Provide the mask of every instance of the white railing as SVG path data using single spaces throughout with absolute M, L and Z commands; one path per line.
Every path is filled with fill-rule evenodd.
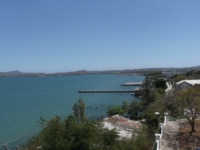
M 9 149 L 8 148 L 7 144 L 6 143 L 4 146 L 4 150 L 11 150 Z M 39 146 L 38 145 L 37 150 L 42 148 L 43 147 Z M 17 149 L 15 150 L 19 150 L 19 146 L 14 147 Z
M 162 131 L 158 134 L 155 134 L 155 140 L 156 146 L 156 150 L 159 150 L 161 147 L 161 141 L 164 130 L 164 128 L 166 124 L 167 120 L 168 122 L 168 116 L 167 118 L 168 114 L 169 113 L 165 113 L 164 116 L 164 123 L 160 123 L 159 126 L 161 130 Z

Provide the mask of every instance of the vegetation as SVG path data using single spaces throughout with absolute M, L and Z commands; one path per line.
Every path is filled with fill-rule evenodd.
M 136 120 L 140 119 L 140 115 L 139 114 L 141 111 L 141 104 L 138 102 L 134 100 L 130 103 L 128 111 L 129 116 L 130 115 L 132 116 L 129 118 Z
M 195 125 L 195 121 L 197 118 L 200 111 L 200 88 L 198 87 L 192 87 L 194 88 L 190 88 L 187 90 L 181 91 L 177 94 L 179 94 L 179 98 L 178 96 L 177 101 L 181 104 L 179 110 L 183 113 L 180 113 L 181 117 L 182 118 L 186 118 L 188 121 L 191 127 L 190 135 L 194 132 L 196 132 L 194 127 Z
M 174 90 L 167 93 L 162 97 L 157 98 L 155 101 L 148 105 L 147 109 L 141 114 L 143 115 L 142 117 L 147 119 L 147 123 L 152 126 L 155 125 L 156 127 L 156 122 L 155 115 L 153 115 L 153 112 L 157 111 L 161 113 L 159 114 L 164 114 L 162 113 L 167 112 L 172 116 L 178 118 L 183 118 L 187 119 L 191 127 L 190 136 L 194 131 L 195 133 L 195 128 L 194 128 L 196 120 L 200 111 L 200 87 L 196 86 L 198 87 L 192 87 L 186 90 L 178 91 Z
M 181 81 L 182 80 L 186 80 L 188 78 L 184 75 L 177 75 L 176 77 L 175 75 L 174 81 L 177 82 Z
M 109 117 L 117 114 L 122 115 L 124 115 L 125 111 L 126 110 L 123 110 L 121 106 L 116 106 L 112 107 L 107 110 L 107 114 Z
M 195 120 L 196 120 L 200 111 L 200 87 L 193 87 L 186 90 L 181 91 L 177 91 L 171 98 L 166 101 L 165 100 L 165 105 L 169 107 L 166 107 L 172 112 L 174 113 L 170 115 L 179 116 L 180 118 L 184 118 L 187 119 L 189 124 L 190 124 L 191 128 L 190 135 L 194 132 L 195 132 L 195 127 L 194 129 L 195 124 Z
M 116 130 L 115 129 L 111 130 L 105 129 L 97 122 L 85 121 L 81 123 L 81 124 L 77 122 L 76 118 L 73 116 L 68 116 L 65 120 L 61 120 L 61 118 L 57 116 L 56 117 L 48 121 L 41 120 L 42 125 L 43 129 L 42 130 L 37 137 L 31 139 L 28 143 L 26 149 L 30 150 L 35 149 L 39 146 L 40 146 L 45 150 L 91 150 L 89 149 L 95 150 L 99 150 L 104 149 L 113 150 L 116 145 L 119 137 Z
M 118 133 L 115 129 L 111 130 L 104 128 L 101 122 L 88 120 L 85 115 L 85 110 L 86 106 L 82 99 L 79 99 L 73 106 L 73 115 L 70 115 L 63 120 L 58 116 L 56 116 L 47 122 L 44 118 L 40 118 L 40 122 L 42 126 L 41 132 L 30 140 L 25 148 L 27 150 L 37 149 L 38 146 L 40 146 L 45 150 L 117 150 L 133 150 L 152 149 L 153 144 L 154 140 L 154 134 L 157 130 L 159 123 L 163 119 L 162 117 L 165 112 L 168 112 L 171 116 L 175 117 L 186 118 L 191 126 L 190 136 L 195 130 L 195 120 L 197 117 L 197 115 L 200 111 L 200 87 L 194 87 L 187 90 L 181 91 L 172 90 L 169 92 L 165 93 L 166 85 L 166 80 L 153 77 L 154 78 L 147 77 L 144 82 L 141 89 L 142 93 L 140 102 L 133 100 L 130 104 L 124 100 L 121 106 L 114 106 L 107 109 L 107 115 L 110 116 L 117 114 L 122 115 L 126 115 L 130 118 L 135 120 L 142 119 L 146 119 L 146 124 L 144 124 L 142 128 L 138 130 L 134 130 L 132 139 L 120 139 Z M 175 82 L 186 78 L 186 75 L 179 75 L 172 78 Z M 187 77 L 196 74 L 193 72 L 188 72 Z M 160 116 L 156 116 L 154 112 L 160 112 Z
M 30 139 L 25 147 L 19 148 L 22 150 L 34 150 L 39 147 L 43 150 L 132 150 L 145 149 L 150 150 L 152 147 L 152 142 L 154 139 L 149 133 L 148 128 L 144 127 L 140 129 L 134 131 L 132 139 L 120 139 L 118 133 L 115 129 L 111 130 L 105 129 L 101 123 L 102 122 L 87 120 L 85 116 L 84 119 L 80 119 L 81 123 L 77 117 L 79 118 L 80 112 L 77 116 L 77 108 L 84 110 L 86 104 L 80 99 L 73 106 L 74 111 L 74 115 L 70 115 L 63 120 L 59 116 L 55 116 L 55 117 L 47 121 L 41 117 L 40 122 L 42 129 L 40 133 L 36 136 Z M 117 109 L 126 110 L 127 102 L 123 102 L 124 107 L 116 107 Z M 152 140 L 148 139 L 151 137 Z
M 156 88 L 160 88 L 165 89 L 167 88 L 166 81 L 165 79 L 156 79 L 154 83 Z
M 188 70 L 186 74 L 187 78 L 190 79 L 200 79 L 200 70 Z
M 78 102 L 76 102 L 73 106 L 73 113 L 76 118 L 78 121 L 79 122 L 81 123 L 82 122 L 86 119 L 85 116 L 85 111 L 86 107 L 85 104 L 82 99 L 79 99 Z
M 122 111 L 123 109 L 126 113 L 128 111 L 129 107 L 129 106 L 128 102 L 124 101 L 122 103 L 121 109 L 122 107 Z
M 143 105 L 147 105 L 146 106 L 150 103 L 153 102 L 156 96 L 155 89 L 154 91 L 154 86 L 151 79 L 147 78 L 146 78 L 143 84 L 141 89 L 142 93 L 142 95 Z

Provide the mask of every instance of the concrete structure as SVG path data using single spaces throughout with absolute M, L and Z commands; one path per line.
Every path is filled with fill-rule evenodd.
M 133 82 L 131 83 L 127 83 L 120 85 L 123 86 L 140 86 L 144 83 L 142 82 Z
M 79 90 L 78 93 L 133 93 L 138 90 L 136 89 L 134 90 Z
M 166 71 L 168 72 L 162 72 L 162 76 L 167 77 L 169 77 L 175 75 L 175 73 L 173 72 Z
M 159 150 L 178 150 L 179 148 L 179 142 L 178 138 L 179 128 L 179 120 L 169 120 L 166 124 L 164 128 L 164 131 L 162 135 L 161 146 Z
M 155 146 L 154 144 L 155 147 L 153 149 L 156 147 L 156 150 L 160 150 L 162 146 L 161 143 L 162 136 L 164 131 L 164 128 L 168 120 L 167 115 L 168 117 L 168 113 L 163 114 L 165 115 L 164 118 L 164 123 L 160 123 L 159 126 L 160 129 L 160 133 L 156 133 L 155 136 Z M 159 115 L 160 113 L 159 112 L 155 112 L 155 115 Z
M 153 150 L 178 150 L 179 148 L 178 134 L 179 132 L 179 120 L 175 119 L 177 118 L 173 118 L 169 116 L 168 117 L 168 113 L 165 113 L 164 120 L 164 122 L 159 124 L 160 132 L 155 134 L 155 144 L 153 148 Z
M 164 77 L 168 77 L 166 78 L 173 76 L 174 75 L 178 75 L 187 73 L 187 70 L 177 70 L 174 68 L 169 69 L 171 70 L 163 70 L 162 75 Z
M 114 115 L 114 116 L 107 118 L 104 119 L 103 123 L 104 127 L 109 129 L 110 130 L 114 129 L 115 128 L 119 132 L 119 136 L 122 138 L 131 138 L 132 136 L 132 131 L 135 129 L 139 129 L 142 125 L 140 121 L 134 121 L 126 118 L 119 115 Z
M 188 88 L 196 85 L 200 85 L 200 80 L 182 80 L 180 81 L 175 84 L 175 88 L 179 90 L 188 89 Z

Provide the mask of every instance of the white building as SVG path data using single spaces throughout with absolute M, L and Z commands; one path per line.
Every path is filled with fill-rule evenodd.
M 162 72 L 162 76 L 165 77 L 169 77 L 175 75 L 174 72 L 170 72 L 169 71 L 165 72 Z
M 182 80 L 178 82 L 177 82 L 175 86 L 176 86 L 176 88 L 180 90 L 187 89 L 190 87 L 197 85 L 200 85 L 200 80 Z

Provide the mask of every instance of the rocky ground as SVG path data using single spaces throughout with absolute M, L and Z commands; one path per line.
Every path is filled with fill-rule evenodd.
M 190 133 L 189 133 L 191 129 L 190 125 L 186 122 L 180 123 L 180 126 L 183 127 L 179 129 L 179 149 L 182 150 L 197 150 L 195 149 L 200 148 L 200 120 L 197 120 L 196 123 L 195 128 L 196 132 L 194 132 L 190 137 Z

